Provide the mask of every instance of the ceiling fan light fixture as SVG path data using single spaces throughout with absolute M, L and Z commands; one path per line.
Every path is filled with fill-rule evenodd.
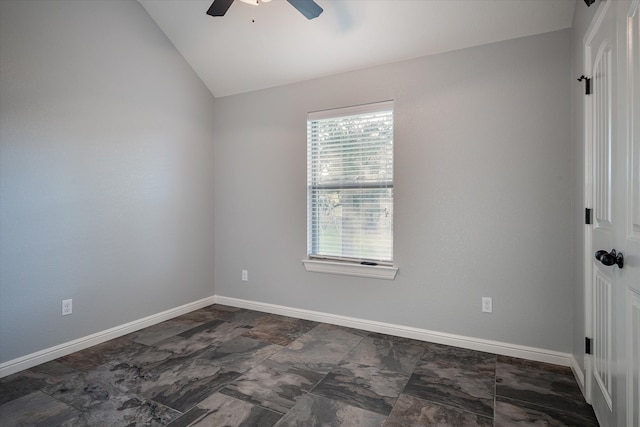
M 319 16 L 324 10 L 313 0 L 287 0 L 291 5 L 308 19 L 313 19 Z M 227 11 L 234 1 L 235 0 L 213 0 L 213 2 L 207 11 L 207 15 L 216 17 L 219 16 L 224 16 Z M 241 2 L 257 6 L 261 1 L 266 3 L 272 0 L 240 0 Z

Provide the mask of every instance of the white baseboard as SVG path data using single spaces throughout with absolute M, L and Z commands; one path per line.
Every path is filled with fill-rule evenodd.
M 5 362 L 0 365 L 0 378 L 7 376 L 12 374 L 38 365 L 86 348 L 111 340 L 184 314 L 215 303 L 215 297 L 212 296 L 174 308 L 103 331 L 30 354 L 22 357 Z
M 571 367 L 582 389 L 584 382 L 584 376 L 579 366 L 571 354 L 501 342 L 439 332 L 423 329 L 308 310 L 221 296 L 212 296 L 106 330 L 21 357 L 0 364 L 0 378 L 84 349 L 156 324 L 161 322 L 215 303 L 258 311 L 337 325 L 408 338 L 508 356 L 558 365 Z
M 584 397 L 586 396 L 585 389 L 585 376 L 584 372 L 577 361 L 573 355 L 571 355 L 571 368 L 575 378 L 581 391 Z
M 419 340 L 497 354 L 564 366 L 572 366 L 572 354 L 531 347 L 433 331 L 411 327 L 380 322 L 307 310 L 221 296 L 214 296 L 216 303 L 269 313 L 332 324 Z

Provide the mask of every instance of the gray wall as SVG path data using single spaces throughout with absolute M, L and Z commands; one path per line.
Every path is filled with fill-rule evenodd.
M 226 296 L 566 352 L 571 352 L 573 272 L 571 205 L 571 92 L 574 82 L 571 76 L 570 30 L 513 40 L 216 100 L 215 124 L 216 148 L 215 165 L 216 295 Z M 301 262 L 306 253 L 306 112 L 389 99 L 395 99 L 395 260 L 400 269 L 395 282 L 306 272 Z M 481 296 L 493 297 L 494 314 L 481 314 Z M 249 270 L 249 282 L 241 282 L 241 269 Z
M 27 354 L 213 295 L 214 222 L 213 153 L 213 97 L 140 5 L 134 1 L 1 1 L 0 11 L 0 363 Z M 73 298 L 73 315 L 61 317 L 61 300 Z
M 583 311 L 580 306 L 578 225 L 571 218 L 583 208 L 570 184 L 579 185 L 577 135 L 571 136 L 571 95 L 575 95 L 571 70 L 570 30 L 514 40 L 222 99 L 214 99 L 136 1 L 1 1 L 0 9 L 0 363 L 215 294 L 579 354 L 580 336 L 572 341 L 572 324 L 579 329 Z M 396 153 L 395 258 L 400 270 L 395 282 L 305 272 L 301 262 L 306 252 L 306 112 L 387 99 L 396 101 Z M 494 314 L 480 313 L 480 297 L 494 297 Z M 74 315 L 61 317 L 61 299 L 74 299 Z M 249 269 L 249 282 L 241 282 L 241 269 Z

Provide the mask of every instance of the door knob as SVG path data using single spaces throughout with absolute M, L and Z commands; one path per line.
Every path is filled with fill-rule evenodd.
M 615 249 L 612 249 L 610 253 L 604 250 L 598 250 L 595 254 L 595 258 L 603 264 L 607 266 L 611 266 L 615 264 L 620 268 L 623 268 L 624 262 L 624 258 L 622 253 L 617 253 Z

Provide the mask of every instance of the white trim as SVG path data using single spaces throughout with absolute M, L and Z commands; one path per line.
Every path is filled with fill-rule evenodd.
M 592 364 L 592 360 L 590 355 L 584 354 L 584 387 L 583 394 L 587 403 L 591 405 L 592 403 L 591 389 L 592 385 L 592 376 L 591 374 L 593 369 Z
M 344 116 L 348 116 L 373 113 L 385 111 L 393 111 L 394 107 L 394 101 L 391 100 L 371 103 L 331 109 L 327 110 L 314 111 L 308 113 L 308 121 L 313 121 L 334 118 Z
M 584 373 L 582 369 L 573 355 L 571 355 L 570 361 L 571 365 L 570 366 L 576 380 L 581 391 L 584 397 L 585 393 L 585 377 Z
M 593 186 L 592 169 L 593 165 L 592 126 L 593 115 L 591 99 L 585 97 L 583 105 L 583 124 L 584 136 L 583 140 L 584 156 L 583 162 L 584 172 L 584 208 L 592 208 L 592 224 L 584 226 L 583 237 L 584 241 L 583 252 L 584 309 L 585 337 L 593 337 L 593 265 L 592 261 L 593 251 L 592 233 L 594 225 L 595 211 L 593 207 Z M 596 32 L 604 18 L 607 10 L 611 6 L 612 0 L 601 1 L 583 38 L 583 61 L 584 71 L 587 76 L 593 79 L 592 60 L 592 45 Z M 585 355 L 585 369 L 583 393 L 586 401 L 591 404 L 592 381 L 593 377 L 592 372 L 593 366 L 589 357 Z
M 0 378 L 27 369 L 63 356 L 125 335 L 215 303 L 236 307 L 348 327 L 441 344 L 558 365 L 571 367 L 579 384 L 584 384 L 584 376 L 577 363 L 571 354 L 544 349 L 433 331 L 411 327 L 308 310 L 221 296 L 212 296 L 94 334 L 15 359 L 0 364 Z
M 259 302 L 215 295 L 215 303 L 264 312 L 337 325 L 413 339 L 475 350 L 564 366 L 572 366 L 571 354 L 531 347 L 464 336 L 432 331 L 418 328 L 338 315 Z
M 192 311 L 211 305 L 215 303 L 215 295 L 202 299 L 121 325 L 84 337 L 17 358 L 0 364 L 0 378 L 38 365 L 86 348 L 108 341 L 173 318 Z
M 324 273 L 346 275 L 380 279 L 394 280 L 398 269 L 397 267 L 377 265 L 375 266 L 358 264 L 354 263 L 307 259 L 302 261 L 305 267 L 306 271 Z

